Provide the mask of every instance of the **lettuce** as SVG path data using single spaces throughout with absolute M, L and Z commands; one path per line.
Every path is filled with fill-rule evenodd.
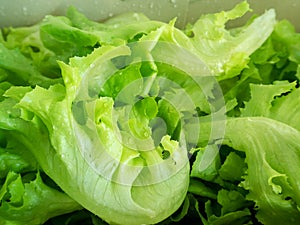
M 44 223 L 49 219 L 56 216 L 82 209 L 83 208 L 79 204 L 64 193 L 60 191 L 56 184 L 53 183 L 44 172 L 40 171 L 38 164 L 31 152 L 24 146 L 23 142 L 18 142 L 19 139 L 15 136 L 1 130 L 1 145 L 0 150 L 1 154 L 0 161 L 1 166 L 0 171 L 1 186 L 0 193 L 1 207 L 0 205 L 1 224 L 40 224 Z
M 258 48 L 262 45 L 273 30 L 273 27 L 275 23 L 275 12 L 271 9 L 267 11 L 261 16 L 256 18 L 250 23 L 241 28 L 234 30 L 227 30 L 225 25 L 229 21 L 240 17 L 249 11 L 250 11 L 249 6 L 246 2 L 242 2 L 231 10 L 213 14 L 204 15 L 186 31 L 191 37 L 192 44 L 200 58 L 204 60 L 211 69 L 213 74 L 221 76 L 219 79 L 224 79 L 233 77 L 239 74 L 247 65 L 249 61 L 249 56 Z M 257 27 L 261 27 L 258 31 Z
M 168 23 L 151 20 L 141 14 L 131 13 L 118 16 L 101 23 L 90 20 L 71 7 L 65 16 L 47 16 L 39 24 L 29 27 L 3 29 L 0 45 L 0 219 L 6 224 L 67 224 L 76 223 L 103 224 L 172 224 L 176 223 L 219 224 L 297 224 L 300 218 L 299 168 L 300 158 L 299 86 L 299 36 L 287 21 L 276 21 L 274 9 L 267 10 L 263 15 L 253 17 L 244 26 L 228 29 L 227 22 L 238 18 L 251 11 L 247 2 L 241 2 L 231 10 L 201 16 L 194 24 L 190 24 L 183 30 L 176 28 L 176 18 Z
M 252 54 L 247 65 L 238 76 L 219 80 L 223 91 L 227 109 L 227 116 L 224 136 L 216 137 L 214 142 L 207 146 L 205 141 L 210 137 L 206 134 L 215 126 L 223 127 L 222 121 L 214 121 L 212 125 L 209 121 L 212 115 L 203 116 L 197 123 L 191 118 L 186 125 L 190 134 L 194 128 L 201 127 L 203 132 L 199 136 L 201 148 L 194 150 L 196 156 L 191 173 L 192 180 L 189 191 L 195 195 L 205 199 L 198 200 L 198 205 L 193 206 L 203 224 L 225 224 L 230 223 L 243 224 L 248 222 L 267 224 L 296 224 L 299 219 L 299 185 L 296 173 L 299 169 L 299 139 L 298 106 L 299 92 L 298 88 L 299 74 L 297 54 L 299 36 L 288 21 L 280 21 L 275 26 L 273 32 L 263 45 Z

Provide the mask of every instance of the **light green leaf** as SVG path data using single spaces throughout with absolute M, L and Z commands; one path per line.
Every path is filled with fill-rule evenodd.
M 253 20 L 250 24 L 240 28 L 234 32 L 226 29 L 225 24 L 230 20 L 240 17 L 248 11 L 249 11 L 249 5 L 244 1 L 235 6 L 232 10 L 219 12 L 221 13 L 202 15 L 196 23 L 189 28 L 188 32 L 192 33 L 192 37 L 191 40 L 195 48 L 197 55 L 205 62 L 209 65 L 214 74 L 218 75 L 223 74 L 220 78 L 221 79 L 233 77 L 237 75 L 246 67 L 249 60 L 249 56 L 264 43 L 265 40 L 269 37 L 273 30 L 276 22 L 274 10 L 268 10 L 262 15 Z
M 73 211 L 81 209 L 81 206 L 65 194 L 44 184 L 39 173 L 35 174 L 36 178 L 28 183 L 24 183 L 20 175 L 10 171 L 7 176 L 5 181 L 0 190 L 0 200 L 1 204 L 0 209 L 0 214 L 1 224 L 6 225 L 20 225 L 27 224 L 38 225 L 46 222 L 50 218 Z
M 300 188 L 300 178 L 295 171 L 298 171 L 300 163 L 299 145 L 300 135 L 299 131 L 283 123 L 271 119 L 260 117 L 243 117 L 245 118 L 228 119 L 227 123 L 225 139 L 224 143 L 240 151 L 245 151 L 246 155 L 246 162 L 248 166 L 247 174 L 243 183 L 245 188 L 251 192 L 246 197 L 255 202 L 258 210 L 257 217 L 262 223 L 267 224 L 281 223 L 288 224 L 297 224 L 300 218 L 300 213 L 298 208 L 300 197 L 299 186 Z
M 85 58 L 74 58 L 70 60 L 70 65 L 60 63 L 66 87 L 56 85 L 46 89 L 38 87 L 25 95 L 18 105 L 24 110 L 30 111 L 40 118 L 46 126 L 50 137 L 50 145 L 42 147 L 40 143 L 27 143 L 45 172 L 69 195 L 87 209 L 111 223 L 124 223 L 135 224 L 159 222 L 176 211 L 184 200 L 188 188 L 189 176 L 189 168 L 187 155 L 184 147 L 179 146 L 178 141 L 172 140 L 167 136 L 162 137 L 160 146 L 138 145 L 123 141 L 130 133 L 118 126 L 118 118 L 126 118 L 128 105 L 122 111 L 122 105 L 115 108 L 113 99 L 109 97 L 97 97 L 95 90 L 103 84 L 103 76 L 111 77 L 110 71 L 117 70 L 111 59 L 131 53 L 126 46 L 120 48 L 109 47 L 99 48 Z M 136 103 L 133 113 L 138 113 L 138 118 L 153 119 L 158 109 L 153 98 L 145 98 L 146 102 L 141 101 Z M 170 153 L 169 157 L 165 157 L 165 150 Z M 108 70 L 107 74 L 98 72 Z M 140 120 L 136 120 L 136 128 Z M 165 192 L 172 188 L 172 192 Z M 79 116 L 83 111 L 83 117 Z
M 218 176 L 218 170 L 221 166 L 219 153 L 219 149 L 217 145 L 208 145 L 206 148 L 200 149 L 197 153 L 196 161 L 193 164 L 192 170 L 191 173 L 191 177 L 197 177 L 203 179 L 203 180 L 212 181 Z
M 287 93 L 291 91 L 295 88 L 295 82 L 293 83 L 282 81 L 283 82 L 278 82 L 273 85 L 259 85 L 251 84 L 250 86 L 251 94 L 251 98 L 249 102 L 245 103 L 245 109 L 240 111 L 243 113 L 240 115 L 245 116 L 264 116 L 269 117 L 270 111 L 276 99 L 275 98 Z

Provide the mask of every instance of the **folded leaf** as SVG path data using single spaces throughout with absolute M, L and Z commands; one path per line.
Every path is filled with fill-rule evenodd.
M 264 224 L 284 223 L 285 224 L 297 224 L 300 218 L 299 204 L 300 198 L 300 178 L 295 171 L 299 171 L 300 159 L 300 132 L 292 127 L 278 121 L 261 117 L 243 117 L 245 118 L 228 119 L 226 129 L 225 139 L 224 143 L 240 151 L 245 151 L 246 155 L 246 162 L 248 166 L 247 174 L 243 183 L 244 187 L 249 191 L 247 198 L 254 201 L 257 207 L 257 218 Z

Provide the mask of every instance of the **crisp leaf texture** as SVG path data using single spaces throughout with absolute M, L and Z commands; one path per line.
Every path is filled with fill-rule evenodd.
M 202 16 L 183 30 L 176 28 L 176 18 L 167 23 L 151 20 L 140 13 L 128 13 L 111 18 L 104 22 L 91 21 L 71 6 L 65 16 L 48 15 L 39 23 L 29 27 L 2 29 L 0 39 L 0 220 L 4 224 L 70 224 L 74 222 L 93 224 L 172 224 L 176 221 L 183 224 L 198 223 L 207 225 L 228 224 L 296 224 L 300 219 L 300 166 L 300 141 L 299 36 L 288 21 L 276 21 L 274 9 L 266 10 L 262 15 L 251 18 L 244 26 L 229 29 L 227 22 L 241 17 L 251 10 L 247 1 L 242 1 L 230 10 Z
M 8 225 L 17 225 L 30 224 L 37 225 L 45 222 L 52 217 L 81 209 L 82 207 L 76 202 L 64 193 L 45 185 L 41 178 L 39 173 L 36 174 L 36 178 L 28 183 L 23 183 L 21 176 L 13 172 L 9 172 L 3 185 L 0 190 L 1 203 L 0 212 L 1 224 Z
M 22 108 L 31 111 L 43 121 L 47 128 L 50 136 L 51 148 L 42 151 L 33 144 L 31 148 L 42 167 L 51 178 L 68 194 L 86 208 L 98 215 L 107 221 L 113 223 L 125 223 L 129 224 L 153 223 L 158 222 L 170 215 L 178 208 L 184 199 L 188 186 L 188 162 L 185 150 L 180 150 L 177 143 L 167 138 L 162 138 L 162 148 L 170 153 L 171 157 L 164 159 L 159 153 L 161 146 L 149 151 L 131 149 L 118 140 L 123 131 L 116 127 L 114 119 L 114 113 L 124 113 L 124 111 L 115 111 L 113 107 L 113 101 L 111 97 L 89 98 L 89 80 L 94 80 L 100 71 L 109 71 L 113 66 L 108 63 L 108 59 L 122 54 L 122 51 L 114 51 L 114 47 L 98 49 L 86 58 L 73 58 L 69 65 L 61 63 L 62 72 L 66 87 L 56 85 L 46 89 L 37 87 L 22 98 L 19 104 Z M 141 124 L 145 123 L 156 114 L 157 109 L 145 108 L 145 104 L 141 101 L 136 106 L 136 110 L 132 112 L 141 116 L 136 116 L 132 126 L 139 129 L 134 123 Z M 171 173 L 172 177 L 161 177 L 164 169 L 166 174 Z M 128 54 L 128 49 L 124 47 L 124 54 Z M 132 74 L 131 69 L 122 72 Z M 172 188 L 172 192 L 165 192 Z M 140 134 L 140 130 L 135 131 Z M 107 68 L 103 67 L 107 64 Z
M 246 1 L 239 3 L 234 9 L 227 11 L 223 11 L 219 13 L 204 15 L 187 31 L 192 33 L 192 43 L 201 59 L 210 66 L 214 74 L 222 75 L 221 79 L 233 77 L 239 74 L 246 66 L 249 61 L 249 56 L 258 48 L 262 45 L 272 32 L 275 24 L 275 12 L 272 10 L 267 11 L 261 16 L 252 21 L 250 24 L 234 32 L 230 31 L 225 28 L 226 23 L 230 20 L 240 17 L 248 11 L 249 11 L 249 6 Z M 256 28 L 260 26 L 260 30 Z
M 234 148 L 246 152 L 246 162 L 248 166 L 247 174 L 245 178 L 244 185 L 250 192 L 247 198 L 255 201 L 258 211 L 257 217 L 264 224 L 284 223 L 285 224 L 297 224 L 300 218 L 300 213 L 297 207 L 299 204 L 299 183 L 300 179 L 295 171 L 299 170 L 300 161 L 299 152 L 300 147 L 299 142 L 300 135 L 299 131 L 285 124 L 271 119 L 259 117 L 244 117 L 246 118 L 229 119 L 227 122 L 227 133 L 225 137 L 225 143 Z
M 235 149 L 246 151 L 246 161 L 248 168 L 244 183 L 245 187 L 250 190 L 248 198 L 255 201 L 258 208 L 258 218 L 265 224 L 278 223 L 282 218 L 282 223 L 289 224 L 296 224 L 300 217 L 300 213 L 298 207 L 300 199 L 299 190 L 300 185 L 299 178 L 296 172 L 300 164 L 299 127 L 297 120 L 299 117 L 299 111 L 295 100 L 300 98 L 299 89 L 295 89 L 295 83 L 279 82 L 273 85 L 251 85 L 251 92 L 252 98 L 246 103 L 245 108 L 242 112 L 242 118 L 230 119 L 227 122 L 227 129 L 225 143 L 227 143 Z M 238 138 L 238 133 L 245 138 Z

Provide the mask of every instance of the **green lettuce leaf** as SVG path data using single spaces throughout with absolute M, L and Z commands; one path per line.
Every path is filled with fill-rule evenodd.
M 1 224 L 41 224 L 53 217 L 77 210 L 82 208 L 80 205 L 64 193 L 60 191 L 56 184 L 39 169 L 38 163 L 33 155 L 15 135 L 1 129 L 0 162 L 0 216 Z M 11 118 L 12 117 L 17 115 L 10 114 Z
M 268 10 L 262 15 L 253 20 L 251 23 L 239 28 L 235 30 L 227 30 L 225 27 L 227 21 L 241 17 L 243 15 L 250 10 L 247 2 L 243 1 L 235 6 L 236 7 L 228 11 L 223 11 L 219 13 L 204 15 L 199 18 L 199 20 L 188 28 L 187 32 L 191 37 L 191 41 L 196 51 L 196 54 L 205 62 L 206 62 L 211 69 L 213 74 L 217 75 L 221 75 L 220 80 L 233 77 L 239 74 L 247 65 L 249 61 L 249 56 L 262 45 L 272 32 L 276 23 L 274 10 Z
M 298 104 L 295 103 L 295 99 L 299 98 L 299 89 L 295 87 L 295 83 L 281 81 L 271 85 L 250 85 L 251 91 L 251 99 L 245 105 L 241 118 L 233 119 L 228 119 L 227 124 L 225 142 L 235 149 L 246 151 L 246 162 L 248 166 L 247 174 L 243 183 L 249 191 L 248 199 L 255 200 L 258 212 L 257 218 L 265 224 L 277 223 L 280 219 L 285 218 L 282 222 L 289 224 L 296 224 L 299 219 L 300 214 L 299 209 L 299 179 L 294 171 L 298 171 L 300 157 L 299 146 L 298 142 L 299 138 L 299 123 L 296 121 L 299 116 Z M 237 134 L 240 132 L 247 138 L 238 140 Z M 234 133 L 234 129 L 239 130 Z
M 38 164 L 31 153 L 31 152 L 24 148 L 21 143 L 17 142 L 13 137 L 7 137 L 6 132 L 2 130 L 1 129 L 0 133 L 3 133 L 3 137 L 1 141 L 0 154 L 0 179 L 5 179 L 8 173 L 14 171 L 12 172 L 19 173 L 23 173 L 36 171 L 38 167 Z
M 251 89 L 251 99 L 245 105 L 245 107 L 242 111 L 242 117 L 250 116 L 267 117 L 286 124 L 300 131 L 299 115 L 299 106 L 295 100 L 299 98 L 300 90 L 295 86 L 297 86 L 296 82 L 290 83 L 286 81 L 275 82 L 273 85 L 256 85 L 254 84 L 250 85 Z M 257 102 L 261 102 L 258 108 Z
M 298 100 L 299 96 L 299 36 L 287 21 L 276 22 L 274 9 L 268 10 L 260 16 L 253 17 L 245 26 L 232 29 L 226 27 L 229 20 L 237 19 L 250 11 L 248 3 L 244 1 L 231 10 L 202 16 L 183 31 L 175 27 L 176 19 L 166 23 L 151 20 L 141 14 L 131 13 L 118 16 L 101 23 L 92 21 L 73 8 L 69 8 L 66 16 L 47 16 L 44 20 L 32 27 L 3 29 L 0 41 L 0 114 L 0 216 L 6 224 L 40 224 L 53 217 L 56 224 L 77 221 L 76 216 L 85 218 L 95 224 L 105 223 L 98 216 L 111 224 L 171 224 L 175 222 L 187 223 L 195 220 L 204 224 L 247 224 L 260 222 L 264 224 L 296 224 L 299 219 L 300 196 L 299 191 L 299 155 L 300 121 Z M 51 185 L 45 179 L 45 174 L 56 183 Z M 90 212 L 86 215 L 82 210 L 75 212 L 83 207 Z M 64 217 L 55 217 L 69 212 L 74 212 Z
M 129 49 L 124 46 L 116 51 L 115 47 L 105 47 L 97 49 L 90 55 L 84 58 L 72 58 L 69 65 L 60 63 L 64 80 L 66 86 L 55 85 L 47 89 L 39 87 L 25 94 L 23 98 L 17 95 L 18 88 L 11 89 L 5 93 L 7 97 L 21 99 L 18 105 L 23 113 L 30 111 L 35 115 L 31 118 L 21 116 L 23 120 L 22 124 L 31 126 L 31 134 L 22 132 L 22 126 L 10 127 L 6 124 L 6 129 L 15 129 L 22 133 L 28 146 L 45 172 L 69 195 L 89 210 L 109 222 L 136 224 L 154 222 L 158 222 L 170 215 L 180 206 L 184 199 L 187 191 L 189 179 L 189 168 L 187 154 L 185 149 L 180 149 L 178 142 L 167 136 L 163 136 L 159 146 L 154 146 L 154 150 L 146 148 L 153 146 L 144 145 L 145 150 L 139 148 L 135 149 L 130 143 L 115 141 L 126 136 L 133 128 L 146 127 L 147 121 L 153 118 L 156 114 L 156 102 L 151 98 L 146 98 L 136 104 L 132 112 L 137 115 L 133 121 L 129 131 L 120 126 L 116 128 L 115 119 L 120 115 L 122 119 L 128 114 L 122 109 L 122 105 L 114 109 L 114 102 L 112 97 L 99 97 L 94 95 L 94 82 L 100 71 L 108 72 L 116 70 L 108 60 L 117 56 L 129 54 Z M 40 141 L 36 143 L 31 141 L 33 132 Z M 124 70 L 125 76 L 133 72 L 130 70 Z M 151 101 L 155 110 L 148 108 Z M 172 193 L 164 191 L 172 188 Z M 145 143 L 152 139 L 146 138 Z M 38 129 L 45 133 L 38 133 Z M 138 135 L 142 131 L 136 130 Z M 39 121 L 43 121 L 44 127 Z M 144 144 L 144 138 L 140 139 Z M 49 135 L 50 140 L 45 137 Z M 147 104 L 142 102 L 147 100 Z
M 261 47 L 254 52 L 250 57 L 250 61 L 247 68 L 241 72 L 239 76 L 230 79 L 222 80 L 220 83 L 226 100 L 237 98 L 238 107 L 230 114 L 240 116 L 240 111 L 239 109 L 244 107 L 244 102 L 250 100 L 250 84 L 271 84 L 278 81 L 286 80 L 290 82 L 299 81 L 299 76 L 297 79 L 297 70 L 299 61 L 297 61 L 297 49 L 299 49 L 297 39 L 299 39 L 299 34 L 295 32 L 294 27 L 286 20 L 276 22 L 274 30 L 270 36 Z
M 42 224 L 52 217 L 81 209 L 81 206 L 64 193 L 48 186 L 44 183 L 39 173 L 34 174 L 36 178 L 28 182 L 23 182 L 26 180 L 26 176 L 21 177 L 21 175 L 10 171 L 7 175 L 6 179 L 0 190 L 0 199 L 1 203 L 0 210 L 0 215 L 1 223 L 5 225 L 12 224 L 16 225 L 20 224 Z
M 5 47 L 1 42 L 0 44 L 0 69 L 7 71 L 6 74 L 7 77 L 6 80 L 15 85 L 34 85 L 38 84 L 38 85 L 46 87 L 54 83 L 57 83 L 57 80 L 53 80 L 42 75 L 38 70 L 32 63 L 30 59 L 26 58 L 18 49 L 9 49 Z
M 295 27 L 288 21 L 286 20 L 283 20 L 279 21 L 275 28 L 273 36 L 275 49 L 278 55 L 282 57 L 287 56 L 290 61 L 298 63 L 300 62 L 299 53 L 299 46 L 300 34 L 295 31 Z
M 19 51 L 27 58 L 31 61 L 30 62 L 35 68 L 37 70 L 44 76 L 50 78 L 60 78 L 60 71 L 57 62 L 57 57 L 55 53 L 46 48 L 41 38 L 40 33 L 40 24 L 35 24 L 37 25 L 27 27 L 23 27 L 9 28 L 3 30 L 3 36 L 6 38 L 2 42 L 5 47 L 11 50 L 17 49 Z
M 299 204 L 299 176 L 294 172 L 299 170 L 300 161 L 299 152 L 300 147 L 299 142 L 300 135 L 299 131 L 283 123 L 264 117 L 241 117 L 243 118 L 228 119 L 227 123 L 226 132 L 224 143 L 238 150 L 245 151 L 246 155 L 246 162 L 248 166 L 247 174 L 243 183 L 244 186 L 249 192 L 247 199 L 252 200 L 256 203 L 257 211 L 257 218 L 264 224 L 284 223 L 287 224 L 296 224 L 300 217 Z

